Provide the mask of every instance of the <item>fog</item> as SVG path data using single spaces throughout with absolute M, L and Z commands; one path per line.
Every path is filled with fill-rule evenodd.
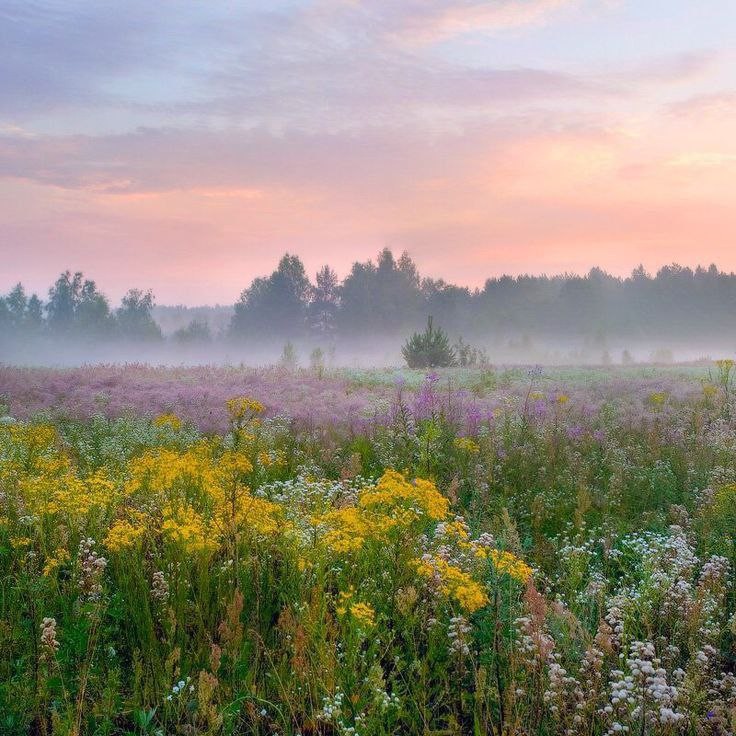
M 181 345 L 165 339 L 158 343 L 114 342 L 30 337 L 1 341 L 0 346 L 0 364 L 34 367 L 71 367 L 84 365 L 141 363 L 151 365 L 187 366 L 204 365 L 259 367 L 277 365 L 307 368 L 397 368 L 407 365 L 400 351 L 403 341 L 391 336 L 359 340 L 346 339 L 327 342 L 300 340 L 289 342 L 294 351 L 284 356 L 284 342 L 236 343 L 225 338 L 205 344 Z M 592 344 L 590 340 L 562 338 L 555 340 L 525 338 L 488 339 L 474 343 L 482 356 L 466 367 L 479 369 L 493 366 L 538 364 L 547 366 L 661 364 L 703 362 L 736 355 L 736 346 L 732 340 L 692 340 L 687 342 L 627 340 L 623 338 L 600 344 Z
M 483 288 L 473 290 L 422 276 L 406 252 L 397 258 L 386 248 L 373 260 L 356 262 L 343 280 L 327 265 L 311 279 L 298 256 L 284 254 L 270 275 L 257 278 L 244 288 L 236 304 L 209 306 L 157 305 L 153 292 L 132 288 L 115 307 L 96 283 L 79 272 L 63 272 L 43 297 L 27 294 L 21 283 L 0 299 L 0 363 L 33 366 L 69 366 L 104 363 L 137 363 L 176 365 L 280 365 L 324 368 L 401 366 L 405 362 L 402 348 L 413 333 L 425 330 L 430 320 L 447 342 L 447 364 L 475 367 L 512 364 L 593 365 L 688 362 L 732 356 L 736 350 L 736 274 L 722 272 L 714 265 L 692 269 L 673 264 L 650 275 L 639 266 L 626 278 L 614 277 L 596 268 L 584 275 L 489 277 Z

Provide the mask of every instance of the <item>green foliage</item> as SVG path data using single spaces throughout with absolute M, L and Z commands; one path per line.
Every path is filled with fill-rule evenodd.
M 433 327 L 433 317 L 429 315 L 426 330 L 421 333 L 415 332 L 407 341 L 402 349 L 402 354 L 409 368 L 416 369 L 422 369 L 438 367 L 446 367 L 454 365 L 456 361 L 455 350 L 451 347 L 447 334 L 440 328 Z
M 280 360 L 280 366 L 289 370 L 293 370 L 297 368 L 299 364 L 299 358 L 295 347 L 291 341 L 288 341 L 284 346 Z
M 181 328 L 174 332 L 173 337 L 174 341 L 180 344 L 204 344 L 212 342 L 212 337 L 209 324 L 205 321 L 194 319 L 185 327 Z
M 122 299 L 121 306 L 116 312 L 116 316 L 119 332 L 122 337 L 133 340 L 157 341 L 162 339 L 161 330 L 153 318 L 152 311 L 154 304 L 154 296 L 150 290 L 144 292 L 138 289 L 130 289 Z
M 325 359 L 323 350 L 319 347 L 315 347 L 310 354 L 310 369 L 316 373 L 320 378 L 324 375 L 325 367 Z
M 481 348 L 471 345 L 464 341 L 460 336 L 453 347 L 455 353 L 457 358 L 457 364 L 461 367 L 489 367 L 489 360 L 485 350 Z
M 302 262 L 298 257 L 287 253 L 281 259 L 276 270 L 269 277 L 255 279 L 249 287 L 243 291 L 236 305 L 230 328 L 231 335 L 238 338 L 272 336 L 294 338 L 300 335 L 304 329 L 310 284 Z

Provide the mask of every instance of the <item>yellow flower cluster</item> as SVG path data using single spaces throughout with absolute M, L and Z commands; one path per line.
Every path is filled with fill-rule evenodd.
M 79 536 L 96 540 L 112 558 L 145 560 L 159 556 L 183 566 L 190 558 L 198 564 L 216 559 L 217 563 L 261 554 L 265 545 L 280 543 L 279 553 L 307 577 L 339 569 L 354 582 L 390 555 L 397 574 L 416 584 L 415 576 L 440 581 L 439 592 L 465 612 L 474 612 L 489 602 L 484 588 L 465 567 L 430 554 L 416 561 L 426 539 L 434 539 L 473 564 L 474 545 L 464 520 L 450 516 L 450 502 L 430 480 L 409 480 L 398 471 L 388 470 L 374 483 L 337 496 L 325 493 L 331 485 L 323 480 L 304 478 L 304 502 L 271 501 L 250 489 L 271 468 L 289 464 L 283 451 L 270 444 L 267 428 L 257 429 L 253 420 L 264 411 L 261 403 L 239 396 L 227 403 L 234 431 L 226 437 L 201 439 L 181 449 L 178 442 L 149 448 L 126 461 L 111 463 L 94 472 L 82 473 L 52 427 L 21 424 L 0 428 L 0 482 L 7 490 L 6 532 L 14 548 L 24 551 L 36 547 L 45 577 L 52 578 L 74 555 Z M 363 631 L 376 627 L 377 613 L 370 603 L 356 599 L 353 588 L 340 595 L 336 608 L 338 615 Z M 511 557 L 492 557 L 497 569 L 523 577 L 524 563 Z M 167 412 L 154 419 L 155 426 L 177 430 L 183 426 L 178 416 Z M 456 447 L 468 453 L 478 453 L 480 447 L 470 438 L 459 438 Z M 20 515 L 39 520 L 29 530 L 13 524 Z M 165 433 L 156 442 L 166 441 Z
M 211 553 L 217 550 L 220 544 L 212 527 L 203 516 L 190 506 L 184 505 L 173 507 L 166 505 L 163 510 L 163 518 L 162 531 L 164 536 L 190 553 Z
M 107 549 L 115 554 L 124 551 L 137 545 L 145 533 L 145 527 L 141 526 L 136 526 L 125 520 L 120 520 L 113 523 L 108 531 L 103 543 Z
M 50 577 L 59 567 L 70 559 L 70 556 L 66 549 L 62 548 L 58 548 L 54 553 L 54 555 L 47 557 L 42 571 L 43 577 Z
M 387 470 L 379 480 L 375 487 L 363 490 L 359 496 L 358 503 L 361 508 L 391 515 L 395 515 L 405 511 L 437 521 L 445 519 L 449 511 L 449 501 L 439 492 L 434 484 L 430 481 L 418 479 L 411 483 L 406 480 L 402 474 L 392 470 Z
M 363 489 L 358 495 L 357 504 L 329 511 L 315 519 L 316 524 L 324 529 L 323 540 L 327 547 L 338 554 L 357 551 L 369 540 L 384 543 L 392 531 L 403 534 L 416 525 L 421 527 L 429 523 L 444 520 L 449 513 L 449 502 L 430 481 L 418 479 L 413 483 L 408 482 L 400 473 L 390 470 L 384 473 L 375 486 Z
M 364 602 L 355 602 L 352 600 L 355 594 L 355 589 L 351 586 L 348 590 L 340 593 L 338 599 L 338 603 L 336 607 L 336 611 L 339 616 L 344 617 L 348 614 L 362 629 L 372 628 L 375 624 L 375 610 L 371 605 Z
M 524 583 L 528 582 L 532 575 L 532 569 L 518 557 L 509 552 L 495 549 L 490 549 L 489 554 L 490 558 L 496 570 L 500 574 L 507 574 L 519 582 Z
M 180 430 L 182 426 L 182 421 L 176 414 L 170 412 L 159 415 L 155 418 L 153 424 L 158 427 L 168 427 L 174 430 Z
M 239 424 L 255 418 L 263 413 L 265 409 L 264 405 L 260 402 L 254 399 L 244 396 L 239 396 L 229 399 L 226 403 L 227 410 L 230 418 L 234 423 Z
M 437 556 L 425 557 L 415 562 L 417 572 L 423 577 L 430 579 L 438 579 L 441 592 L 449 598 L 453 599 L 468 613 L 473 613 L 488 604 L 488 597 L 482 585 L 473 579 L 471 575 L 458 567 Z
M 659 407 L 663 406 L 668 396 L 666 392 L 653 392 L 649 397 L 649 401 L 651 405 L 655 407 Z
M 352 505 L 344 508 L 329 511 L 314 520 L 317 524 L 326 528 L 323 536 L 323 540 L 327 547 L 334 552 L 339 554 L 357 551 L 362 548 L 370 532 L 365 515 L 357 508 Z
M 164 448 L 149 451 L 131 461 L 128 467 L 129 479 L 126 485 L 126 495 L 133 495 L 142 492 L 147 496 L 154 496 L 172 495 L 178 489 L 187 494 L 193 488 L 206 492 L 220 488 L 222 478 L 212 458 L 212 448 L 205 442 L 199 442 L 185 452 Z
M 469 437 L 459 437 L 454 440 L 454 447 L 462 452 L 465 452 L 469 454 L 477 454 L 480 450 L 479 444 Z
M 285 523 L 283 508 L 279 505 L 264 499 L 258 498 L 247 492 L 240 495 L 236 503 L 236 511 L 234 521 L 236 528 L 260 538 L 266 538 L 289 530 L 290 526 Z
M 283 528 L 283 511 L 280 506 L 253 496 L 243 481 L 253 470 L 253 463 L 244 453 L 231 450 L 219 452 L 215 443 L 202 441 L 183 452 L 165 448 L 149 452 L 130 462 L 126 492 L 130 496 L 141 496 L 147 499 L 158 499 L 162 509 L 162 530 L 166 538 L 182 547 L 190 553 L 203 552 L 209 553 L 217 549 L 225 535 L 237 531 L 251 532 L 260 537 L 276 534 Z
M 375 624 L 375 610 L 369 604 L 362 602 L 358 602 L 350 605 L 350 613 L 354 620 L 361 626 L 367 628 L 372 628 Z

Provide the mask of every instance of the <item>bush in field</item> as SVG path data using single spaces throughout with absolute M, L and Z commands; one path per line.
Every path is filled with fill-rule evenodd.
M 433 318 L 429 315 L 426 329 L 421 333 L 416 332 L 408 340 L 402 348 L 402 354 L 409 368 L 418 369 L 437 367 L 446 367 L 455 365 L 456 361 L 455 351 L 451 346 L 447 334 L 440 328 L 433 327 Z
M 325 359 L 324 352 L 320 347 L 316 347 L 311 351 L 309 360 L 310 362 L 310 369 L 317 374 L 320 378 L 324 375 L 325 367 Z
M 299 363 L 299 358 L 295 347 L 291 341 L 287 341 L 282 351 L 281 357 L 279 362 L 281 367 L 292 370 L 298 367 Z
M 490 363 L 487 353 L 484 349 L 471 345 L 464 341 L 460 336 L 453 347 L 456 357 L 456 363 L 461 367 L 488 367 Z

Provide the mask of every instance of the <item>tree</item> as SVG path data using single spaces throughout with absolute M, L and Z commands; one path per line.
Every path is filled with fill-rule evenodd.
M 415 332 L 403 346 L 402 353 L 410 369 L 419 368 L 446 367 L 454 365 L 456 360 L 455 353 L 449 342 L 447 334 L 440 328 L 434 328 L 433 319 L 429 315 L 426 328 L 423 333 Z
M 280 366 L 289 370 L 293 370 L 298 367 L 299 361 L 297 351 L 291 341 L 288 341 L 284 346 L 280 361 Z
M 340 327 L 344 333 L 366 332 L 395 333 L 408 325 L 413 325 L 424 301 L 416 267 L 407 253 L 403 253 L 397 262 L 388 248 L 379 253 L 377 262 L 354 263 L 350 273 L 342 285 L 342 298 L 340 314 Z
M 82 336 L 95 338 L 110 335 L 114 327 L 114 321 L 107 298 L 97 290 L 95 282 L 87 279 L 82 285 L 75 309 L 75 329 Z
M 43 321 L 42 304 L 39 298 L 34 294 L 27 298 L 24 288 L 20 282 L 4 297 L 0 297 L 0 330 L 7 334 L 12 333 L 27 335 L 32 334 L 38 334 L 42 329 L 44 325 Z
M 84 279 L 82 272 L 76 272 L 73 276 L 69 270 L 61 274 L 49 291 L 49 301 L 46 307 L 48 317 L 48 325 L 51 331 L 57 334 L 75 333 L 81 336 L 96 338 L 110 335 L 114 324 L 107 298 L 98 290 L 94 281 Z
M 5 298 L 5 302 L 7 307 L 12 324 L 17 330 L 24 326 L 28 301 L 22 284 L 18 283 Z
M 44 325 L 43 318 L 43 305 L 38 296 L 34 292 L 28 300 L 26 308 L 25 319 L 26 325 L 29 330 L 37 332 L 41 331 Z
M 310 329 L 320 335 L 330 335 L 334 332 L 337 314 L 340 307 L 340 285 L 336 272 L 326 265 L 316 274 L 316 282 L 311 291 L 311 298 L 308 309 Z
M 304 330 L 310 283 L 300 259 L 287 253 L 281 259 L 276 270 L 267 278 L 260 277 L 254 280 L 249 288 L 243 291 L 236 305 L 230 328 L 231 334 L 238 337 L 253 336 L 265 336 L 294 338 L 299 336 Z
M 151 290 L 144 292 L 138 289 L 130 289 L 122 299 L 121 306 L 116 311 L 115 317 L 120 335 L 130 340 L 140 340 L 157 341 L 163 339 L 160 328 L 153 318 L 151 313 L 155 302 L 153 294 Z
M 82 272 L 77 272 L 72 276 L 71 272 L 67 270 L 61 274 L 49 291 L 49 300 L 46 306 L 48 318 L 48 325 L 51 331 L 57 333 L 69 332 L 74 326 L 76 308 L 79 301 L 83 282 L 83 276 Z
M 173 337 L 174 341 L 183 344 L 205 344 L 211 342 L 212 337 L 209 325 L 206 321 L 194 319 L 185 327 L 179 329 L 174 332 Z

